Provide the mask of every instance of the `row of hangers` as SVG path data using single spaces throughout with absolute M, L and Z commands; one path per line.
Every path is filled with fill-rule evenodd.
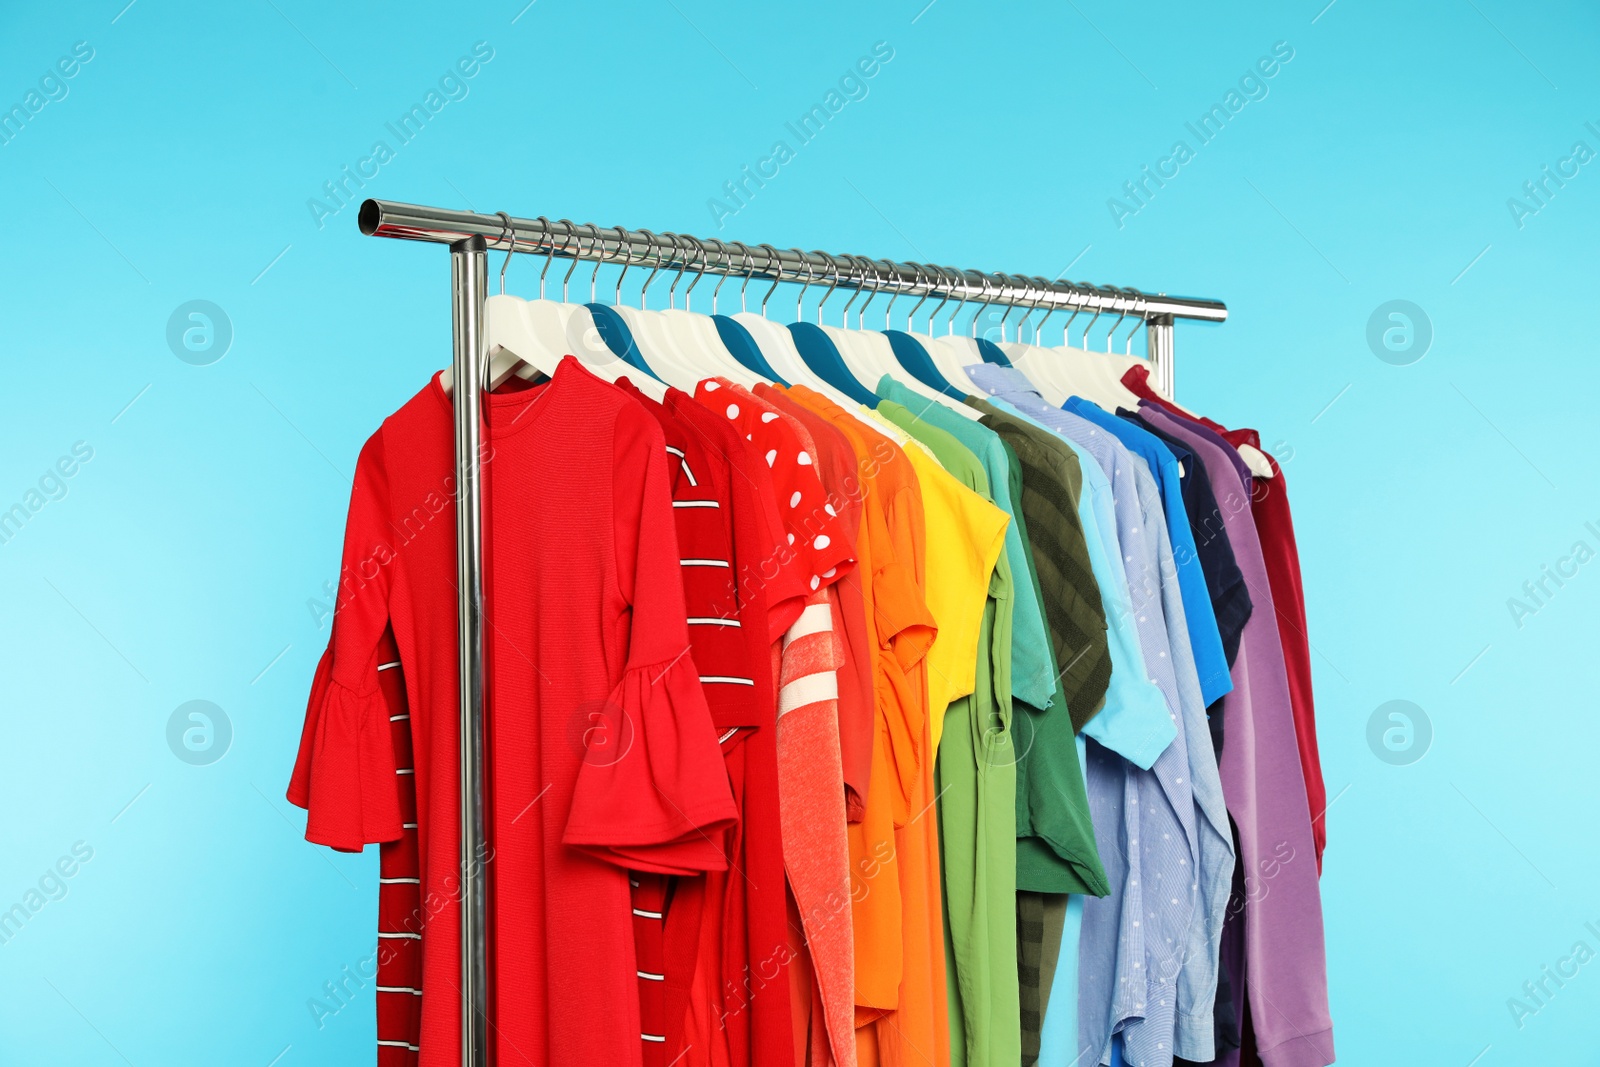
M 979 417 L 961 398 L 983 394 L 964 368 L 986 361 L 1019 369 L 1050 404 L 1059 405 L 1075 394 L 1110 410 L 1138 407 L 1139 399 L 1120 382 L 1127 369 L 1146 362 L 1131 354 L 1132 338 L 1143 318 L 1138 315 L 1118 354 L 1112 341 L 1135 305 L 1135 292 L 1109 288 L 1116 320 L 1105 335 L 1105 352 L 1089 350 L 1089 333 L 1106 308 L 1098 307 L 1085 325 L 1079 346 L 1071 345 L 1071 325 L 1084 309 L 1075 309 L 1063 327 L 1063 345 L 1042 346 L 1042 328 L 1057 309 L 1051 306 L 1023 342 L 1023 332 L 1038 306 L 1028 302 L 1032 285 L 1042 294 L 1054 288 L 1046 279 L 1000 275 L 1025 290 L 1022 302 L 1008 305 L 999 323 L 999 342 L 976 336 L 979 315 L 972 316 L 970 337 L 957 334 L 954 323 L 966 298 L 954 298 L 943 337 L 935 334 L 934 322 L 953 297 L 947 294 L 928 313 L 926 333 L 915 332 L 914 322 L 927 294 L 907 313 L 906 330 L 890 329 L 892 309 L 901 294 L 894 291 L 885 307 L 882 331 L 863 326 L 868 308 L 884 289 L 880 262 L 816 252 L 830 264 L 832 279 L 815 308 L 816 323 L 803 321 L 803 297 L 813 283 L 809 273 L 796 298 L 795 323 L 785 327 L 767 318 L 767 305 L 778 286 L 776 248 L 732 242 L 744 259 L 719 263 L 710 316 L 691 311 L 692 292 L 711 267 L 709 249 L 695 237 L 642 231 L 653 241 L 668 240 L 682 255 L 676 269 L 657 262 L 639 289 L 639 308 L 622 302 L 623 280 L 635 264 L 629 241 L 619 241 L 626 258 L 617 277 L 614 305 L 595 301 L 599 267 L 606 258 L 600 229 L 587 227 L 595 243 L 588 304 L 567 300 L 577 256 L 561 281 L 561 301 L 546 298 L 546 279 L 556 253 L 553 244 L 540 274 L 538 299 L 529 300 L 505 293 L 505 276 L 514 248 L 511 216 L 499 211 L 508 250 L 500 269 L 500 291 L 486 300 L 487 389 L 499 387 L 513 375 L 529 380 L 553 375 L 561 357 L 572 353 L 595 375 L 611 382 L 625 375 L 646 394 L 660 400 L 670 385 L 691 393 L 704 378 L 719 376 L 748 387 L 759 383 L 804 384 L 851 411 L 878 405 L 875 386 L 885 373 L 922 396 L 970 419 Z M 646 293 L 663 269 L 673 270 L 666 311 L 645 309 Z M 848 278 L 854 291 L 842 307 L 839 327 L 823 323 L 824 309 L 842 280 Z M 728 278 L 742 273 L 739 313 L 718 314 L 718 297 Z M 748 310 L 746 290 L 763 267 L 774 276 L 756 314 Z M 911 263 L 920 283 L 962 280 L 953 270 Z M 1266 457 L 1246 444 L 1239 451 L 1257 477 L 1272 476 Z M 1006 322 L 1019 307 L 1027 309 L 1006 341 Z M 677 287 L 691 274 L 682 310 L 676 307 Z M 579 227 L 561 219 L 573 243 L 584 240 Z M 853 329 L 849 328 L 850 309 L 864 294 Z M 452 372 L 447 368 L 440 381 L 449 392 Z M 756 251 L 768 258 L 758 265 Z

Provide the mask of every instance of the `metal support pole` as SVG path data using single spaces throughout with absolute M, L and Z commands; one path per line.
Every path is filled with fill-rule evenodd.
M 482 622 L 482 496 L 480 475 L 481 399 L 486 351 L 484 322 L 487 276 L 485 241 L 476 235 L 450 245 L 452 287 L 453 359 L 459 642 L 459 757 L 461 872 L 461 1067 L 488 1067 L 487 1018 L 489 1003 L 488 950 L 488 852 L 485 832 L 484 689 Z
M 1154 316 L 1147 320 L 1147 351 L 1154 370 L 1155 388 L 1168 399 L 1174 399 L 1174 317 L 1171 313 Z

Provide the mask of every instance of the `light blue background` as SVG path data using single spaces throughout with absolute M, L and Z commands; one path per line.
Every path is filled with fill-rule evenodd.
M 1225 5 L 927 1 L 767 6 L 705 2 L 425 4 L 115 1 L 0 11 L 0 106 L 11 107 L 78 40 L 95 56 L 0 153 L 1 510 L 81 440 L 94 455 L 0 552 L 1 909 L 18 900 L 78 840 L 94 855 L 0 952 L 0 1064 L 305 1064 L 372 1062 L 371 986 L 319 1030 L 306 1002 L 373 946 L 376 857 L 330 855 L 301 841 L 302 816 L 283 800 L 310 675 L 327 633 L 307 606 L 334 576 L 351 469 L 363 439 L 449 358 L 445 252 L 359 237 L 353 206 L 317 227 L 306 202 L 369 146 L 479 40 L 495 57 L 365 188 L 364 195 L 1032 273 L 1225 298 L 1227 325 L 1178 330 L 1178 398 L 1228 423 L 1255 425 L 1286 462 L 1303 559 L 1330 813 L 1323 891 L 1340 1064 L 1516 1065 L 1593 1056 L 1600 963 L 1590 963 L 1519 1030 L 1506 1001 L 1600 925 L 1595 644 L 1600 564 L 1589 564 L 1519 629 L 1506 602 L 1600 523 L 1592 445 L 1600 164 L 1589 164 L 1519 229 L 1506 202 L 1581 139 L 1600 151 L 1594 5 L 1456 0 L 1394 6 L 1355 0 Z M 720 232 L 706 204 L 881 39 L 894 60 Z M 1278 40 L 1295 58 L 1121 230 L 1105 202 L 1158 158 Z M 1403 368 L 1379 361 L 1364 341 L 1369 314 L 1391 298 L 1421 304 L 1436 331 L 1426 358 Z M 235 335 L 225 359 L 203 368 L 175 359 L 163 336 L 174 308 L 197 297 L 224 307 Z M 1368 716 L 1389 699 L 1414 700 L 1433 721 L 1432 751 L 1410 767 L 1381 763 L 1366 743 Z M 165 742 L 168 716 L 190 699 L 214 700 L 233 723 L 232 749 L 211 767 L 180 763 Z M 531 293 L 538 263 L 516 262 L 511 289 Z

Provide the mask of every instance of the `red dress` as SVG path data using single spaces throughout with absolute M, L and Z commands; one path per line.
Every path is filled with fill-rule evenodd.
M 522 392 L 488 396 L 483 454 L 486 700 L 491 854 L 473 858 L 490 872 L 495 1000 L 489 1032 L 501 1067 L 578 1063 L 640 1065 L 639 1010 L 627 869 L 681 875 L 725 868 L 717 842 L 738 817 L 690 647 L 662 431 L 640 406 L 566 357 L 551 381 Z M 420 1064 L 455 1065 L 460 1047 L 456 551 L 451 402 L 435 378 L 369 439 L 357 464 L 333 635 L 316 677 L 288 799 L 308 809 L 307 839 L 349 851 L 404 836 L 397 778 L 414 772 L 421 898 L 428 917 L 422 969 Z M 412 767 L 399 765 L 376 669 L 384 633 L 391 625 L 403 668 L 415 758 Z

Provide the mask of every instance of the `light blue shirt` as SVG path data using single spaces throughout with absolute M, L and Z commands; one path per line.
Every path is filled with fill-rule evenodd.
M 1117 540 L 1111 486 L 1095 459 L 1071 440 L 1065 440 L 1079 458 L 1084 483 L 1079 502 L 1079 515 L 1094 578 L 1098 586 L 1107 622 L 1107 638 L 1112 671 L 1103 708 L 1081 731 L 1142 769 L 1148 769 L 1175 738 L 1177 729 L 1160 691 L 1151 680 L 1137 636 L 1120 546 Z M 1049 432 L 1055 431 L 1000 396 L 990 396 L 996 406 Z
M 1082 398 L 1070 397 L 1063 408 L 1090 421 L 1114 435 L 1122 445 L 1146 462 L 1160 492 L 1183 602 L 1186 625 L 1204 705 L 1209 707 L 1234 688 L 1216 620 L 1181 491 L 1181 477 L 1178 461 L 1166 444 L 1154 435 Z
M 1181 712 L 1181 735 L 1186 741 L 1198 871 L 1195 905 L 1176 989 L 1176 1015 L 1170 1054 L 1152 1046 L 1150 1028 L 1138 1023 L 1124 1031 L 1128 1064 L 1168 1064 L 1171 1054 L 1202 1062 L 1214 1055 L 1213 1009 L 1218 977 L 1220 942 L 1231 890 L 1235 856 L 1216 757 L 1211 743 L 1205 707 L 1188 642 L 1188 632 L 1159 490 L 1143 460 L 1134 455 L 1133 462 L 1144 523 L 1157 550 L 1157 565 L 1163 580 L 1160 589 L 1175 685 Z M 1168 1032 L 1163 1028 L 1153 1042 L 1159 1046 Z M 1153 771 L 1164 773 L 1160 760 Z

